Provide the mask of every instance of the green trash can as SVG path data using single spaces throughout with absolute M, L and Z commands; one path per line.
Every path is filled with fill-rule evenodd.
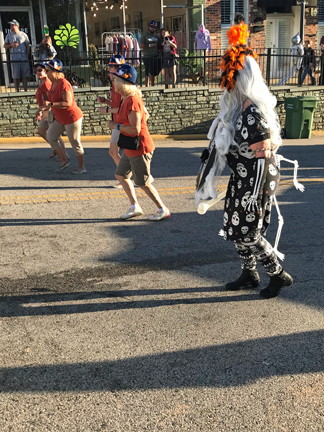
M 312 129 L 313 118 L 313 114 L 316 108 L 317 108 L 318 100 L 315 96 L 298 96 L 296 97 L 289 97 L 285 98 L 285 105 L 286 115 L 285 124 L 286 138 L 296 139 L 305 138 L 310 138 Z

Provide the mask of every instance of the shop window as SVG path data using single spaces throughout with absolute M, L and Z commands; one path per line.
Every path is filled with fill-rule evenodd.
M 134 24 L 134 28 L 138 28 L 142 31 L 143 31 L 142 22 L 142 12 L 137 12 L 133 14 Z
M 112 30 L 116 30 L 120 29 L 120 23 L 118 15 L 117 17 L 115 17 L 111 18 L 111 24 Z
M 324 25 L 324 0 L 318 0 L 318 21 L 320 25 Z
M 232 0 L 221 0 L 221 24 L 225 26 L 229 26 L 232 24 L 231 21 L 231 16 L 233 16 L 239 13 L 243 15 L 244 15 L 244 10 L 245 0 L 235 0 L 235 11 L 231 11 L 232 5 Z

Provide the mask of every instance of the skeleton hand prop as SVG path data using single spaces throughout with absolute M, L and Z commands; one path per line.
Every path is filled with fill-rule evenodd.
M 280 161 L 283 160 L 290 163 L 294 165 L 294 175 L 293 182 L 296 189 L 302 192 L 306 191 L 304 185 L 298 182 L 297 177 L 297 173 L 299 165 L 297 160 L 291 160 L 283 157 L 282 155 L 276 154 L 275 156 L 276 160 L 276 164 L 280 169 Z
M 264 169 L 264 163 L 265 163 L 264 159 L 260 158 L 257 161 L 257 171 L 256 176 L 253 193 L 252 194 L 248 199 L 244 207 L 245 212 L 246 211 L 253 212 L 258 211 L 257 199 L 259 192 L 260 187 Z

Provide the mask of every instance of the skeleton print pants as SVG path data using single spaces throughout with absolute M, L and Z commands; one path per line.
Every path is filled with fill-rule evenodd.
M 255 232 L 253 237 L 250 237 L 248 242 L 238 241 L 234 241 L 235 247 L 238 253 L 241 262 L 241 266 L 243 270 L 256 270 L 256 262 L 258 261 L 264 266 L 266 271 L 269 276 L 273 276 L 278 274 L 281 272 L 282 268 L 278 260 L 277 256 L 269 242 L 261 235 L 259 230 Z

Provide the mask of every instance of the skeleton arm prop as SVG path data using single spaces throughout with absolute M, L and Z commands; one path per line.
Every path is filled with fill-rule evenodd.
M 253 193 L 252 194 L 248 199 L 245 206 L 245 211 L 254 212 L 254 211 L 258 211 L 257 199 L 259 192 L 263 175 L 264 170 L 264 166 L 265 160 L 262 158 L 258 158 L 257 161 L 256 177 L 254 187 Z
M 277 168 L 280 169 L 280 161 L 283 160 L 287 162 L 292 163 L 294 166 L 294 175 L 293 182 L 296 189 L 302 192 L 304 192 L 305 188 L 302 184 L 298 182 L 297 177 L 297 173 L 299 165 L 297 160 L 292 161 L 294 160 L 287 159 L 285 158 L 281 155 L 276 154 L 275 156 Z M 278 244 L 280 239 L 283 223 L 284 225 L 284 220 L 281 214 L 277 200 L 275 196 L 274 197 L 274 201 L 278 215 L 278 228 L 275 243 L 274 250 L 280 260 L 284 260 L 285 256 L 284 254 L 278 251 Z

